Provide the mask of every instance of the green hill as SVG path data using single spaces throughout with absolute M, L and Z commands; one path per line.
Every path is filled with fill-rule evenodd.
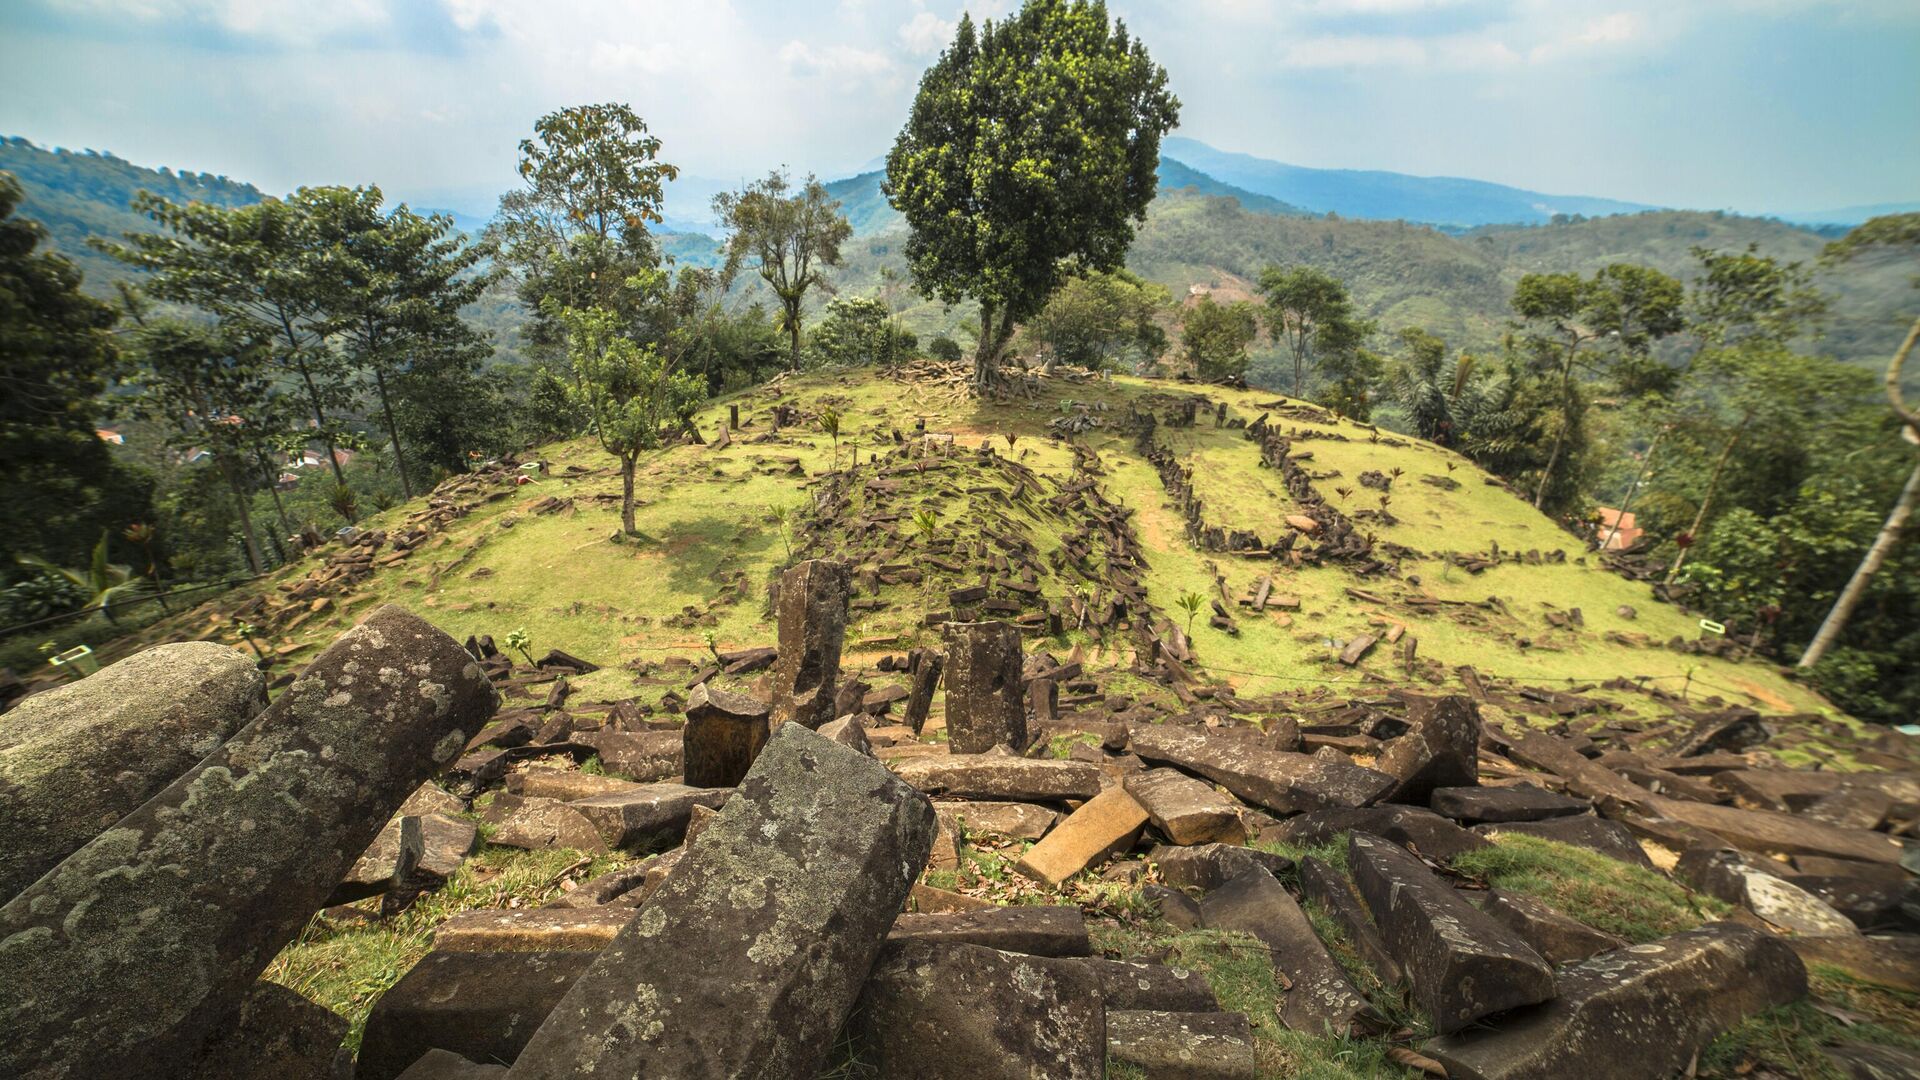
M 962 399 L 947 386 L 859 371 L 792 378 L 711 405 L 698 420 L 710 432 L 737 405 L 744 428 L 725 450 L 688 445 L 659 452 L 641 466 L 640 542 L 616 542 L 619 481 L 609 458 L 584 440 L 545 448 L 548 476 L 518 488 L 469 476 L 434 504 L 461 507 L 456 516 L 405 503 L 361 524 L 392 536 L 428 529 L 405 553 L 379 548 L 371 572 L 317 588 L 299 586 L 339 545 L 145 635 L 226 634 L 236 616 L 259 626 L 272 653 L 297 663 L 382 601 L 422 611 L 457 637 L 528 629 L 537 652 L 556 647 L 602 666 L 575 682 L 579 692 L 612 698 L 660 696 L 663 684 L 635 686 L 633 670 L 668 657 L 700 658 L 709 631 L 723 650 L 772 641 L 763 585 L 788 559 L 822 555 L 849 559 L 866 573 L 847 639 L 862 657 L 930 641 L 923 617 L 948 608 L 947 592 L 979 581 L 979 559 L 952 555 L 953 571 L 928 561 L 906 523 L 922 507 L 938 515 L 937 537 L 968 551 L 986 535 L 1016 537 L 1032 551 L 1038 595 L 1023 597 L 1019 612 L 1068 611 L 1064 630 L 1044 648 L 1088 651 L 1090 666 L 1126 667 L 1139 641 L 1132 633 L 1071 614 L 1115 597 L 1099 544 L 1085 565 L 1070 557 L 1099 514 L 1062 493 L 1088 478 L 1126 516 L 1138 547 L 1145 601 L 1156 621 L 1184 622 L 1178 600 L 1189 593 L 1221 601 L 1237 624 L 1231 633 L 1195 624 L 1195 666 L 1253 695 L 1312 685 L 1357 694 L 1377 678 L 1457 686 L 1461 666 L 1556 688 L 1624 680 L 1657 690 L 1709 695 L 1778 712 L 1820 708 L 1817 697 L 1769 665 L 1696 654 L 1669 646 L 1705 638 L 1695 618 L 1654 600 L 1648 587 L 1597 568 L 1573 538 L 1456 454 L 1418 441 L 1384 436 L 1266 394 L 1134 379 L 1044 380 L 1033 399 L 1003 406 Z M 1375 556 L 1289 559 L 1199 549 L 1129 415 L 1155 414 L 1154 453 L 1190 469 L 1206 525 L 1275 543 L 1309 506 L 1294 499 L 1243 427 L 1264 414 L 1287 431 L 1319 494 L 1373 544 Z M 916 418 L 953 441 L 953 453 L 918 466 L 892 455 Z M 1176 426 L 1186 400 L 1197 395 L 1225 405 L 1230 425 Z M 1238 604 L 1266 578 L 1299 604 L 1255 610 Z M 807 419 L 830 404 L 846 417 L 838 448 Z M 926 581 L 889 583 L 877 568 L 902 562 L 925 569 Z M 1383 640 L 1357 667 L 1338 658 L 1363 633 Z M 1093 426 L 1071 442 L 1049 433 L 1053 420 L 1079 416 Z M 1396 625 L 1419 642 L 1412 664 L 1384 640 Z M 811 515 L 835 490 L 849 493 L 846 511 L 830 521 Z M 858 522 L 889 520 L 888 541 L 860 545 Z M 1375 471 L 1391 485 L 1391 520 L 1378 518 L 1381 492 L 1360 477 Z M 770 432 L 774 404 L 796 409 L 804 423 Z M 1629 710 L 1648 704 L 1639 691 L 1612 690 Z

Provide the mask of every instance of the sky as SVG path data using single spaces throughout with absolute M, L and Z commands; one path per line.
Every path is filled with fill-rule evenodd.
M 963 7 L 977 18 L 1004 16 L 1013 0 L 19 0 L 0 0 L 0 131 L 45 145 L 110 151 L 137 163 L 227 174 L 277 194 L 307 183 L 378 183 L 392 197 L 482 215 L 515 180 L 516 145 L 540 114 L 575 103 L 624 100 L 644 116 L 689 180 L 680 200 L 690 207 L 703 186 L 736 184 L 781 165 L 831 178 L 874 167 L 903 121 L 920 73 L 948 41 Z M 1180 134 L 1223 148 L 1303 165 L 1474 177 L 1557 194 L 1597 195 L 1658 205 L 1777 213 L 1920 199 L 1920 0 L 1110 0 L 1109 10 L 1143 40 L 1183 102 Z

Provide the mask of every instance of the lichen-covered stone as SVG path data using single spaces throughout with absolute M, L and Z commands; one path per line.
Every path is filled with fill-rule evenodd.
M 851 1027 L 861 1062 L 886 1077 L 912 1077 L 918 1080 L 1099 1080 L 1103 1075 L 1106 1044 L 1105 1011 L 1096 976 L 1077 960 L 1018 955 L 975 945 L 908 941 L 890 944 L 873 968 Z
M 566 805 L 590 821 L 608 847 L 643 854 L 666 850 L 680 843 L 686 832 L 694 807 L 719 808 L 733 795 L 733 788 L 694 787 L 670 782 L 660 782 L 625 791 L 578 800 Z
M 1150 1080 L 1254 1080 L 1259 1074 L 1254 1040 L 1248 1018 L 1241 1013 L 1116 1010 L 1107 1013 L 1107 1051 L 1110 1058 L 1139 1070 Z
M 0 999 L 0 1074 L 37 1078 L 180 1075 L 186 1050 L 228 1015 L 271 959 L 296 935 L 395 811 L 425 778 L 454 759 L 496 708 L 493 690 L 478 666 L 450 637 L 402 609 L 388 605 L 326 650 L 266 711 L 195 767 L 0 909 L 0 967 L 8 984 Z
M 121 660 L 80 681 L 31 696 L 11 710 L 0 725 L 0 902 L 12 897 L 207 756 L 266 705 L 265 681 L 253 661 L 232 649 L 208 641 L 161 645 Z
M 1731 923 L 1713 923 L 1654 942 L 1604 953 L 1560 971 L 1558 998 L 1488 1022 L 1486 1027 L 1436 1038 L 1423 1045 L 1421 1052 L 1440 1061 L 1455 1080 L 1635 1080 L 1676 1075 L 1709 1042 L 1755 1012 L 1798 999 L 1806 994 L 1806 969 L 1785 941 Z
M 691 690 L 685 710 L 686 722 L 683 731 L 683 759 L 685 783 L 697 787 L 733 787 L 746 773 L 769 735 L 769 705 L 747 695 L 711 688 L 704 681 Z
M 1434 811 L 1454 820 L 1468 823 L 1530 821 L 1590 812 L 1592 803 L 1552 793 L 1530 784 L 1517 784 L 1504 787 L 1442 787 L 1431 792 L 1429 804 Z
M 189 1071 L 192 1076 L 230 1080 L 334 1080 L 352 1067 L 343 1044 L 350 1026 L 346 1018 L 286 987 L 267 982 L 256 982 L 232 1019 L 214 1031 Z
M 1197 1012 L 1218 1011 L 1220 1006 L 1205 976 L 1197 972 L 1154 961 L 1124 961 L 1090 957 L 1080 960 L 1099 980 L 1101 996 L 1109 1010 L 1148 1010 L 1178 1012 Z
M 680 859 L 677 867 L 550 1015 L 511 1070 L 521 1080 L 613 1076 L 816 1077 L 931 846 L 935 819 L 929 803 L 873 759 L 828 741 L 796 722 L 776 729 L 734 797 Z
M 1099 794 L 1103 787 L 1101 768 L 1086 763 L 1049 759 L 1032 759 L 997 754 L 935 755 L 898 761 L 893 767 L 901 779 L 919 790 L 931 794 L 992 800 L 1043 801 L 1088 800 Z
M 1491 1014 L 1545 1000 L 1556 993 L 1553 970 L 1521 937 L 1466 902 L 1404 848 L 1378 837 L 1356 832 L 1349 839 L 1347 865 L 1387 945 L 1409 975 L 1415 999 L 1429 1015 L 1437 1032 L 1453 1032 Z
M 1088 928 L 1080 908 L 1071 905 L 1017 905 L 951 913 L 901 914 L 887 935 L 890 943 L 909 940 L 980 945 L 1008 952 L 1057 957 L 1088 956 L 1092 950 Z

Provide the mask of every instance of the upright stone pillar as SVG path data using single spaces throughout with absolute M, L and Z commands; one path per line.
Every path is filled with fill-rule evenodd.
M 780 578 L 776 607 L 778 630 L 778 657 L 772 671 L 771 726 L 795 721 L 812 730 L 833 719 L 833 706 L 850 595 L 850 571 L 845 563 L 811 559 L 786 570 Z
M 918 736 L 921 732 L 928 717 L 933 695 L 942 675 L 944 660 L 943 654 L 929 650 L 918 653 L 918 663 L 913 669 L 913 681 L 905 709 L 904 722 Z
M 962 754 L 984 753 L 996 746 L 1006 746 L 1016 751 L 1025 750 L 1027 737 L 1021 679 L 1023 662 L 1021 637 L 1017 628 L 1007 622 L 949 623 L 946 674 L 946 722 L 950 752 Z
M 207 1035 L 230 1019 L 257 977 L 325 902 L 343 876 L 419 784 L 454 758 L 494 712 L 497 697 L 476 663 L 452 638 L 397 606 L 386 606 L 326 650 L 261 714 L 200 763 L 0 908 L 0 1076 L 59 1080 L 119 1076 L 166 1079 L 193 1074 L 192 1055 Z

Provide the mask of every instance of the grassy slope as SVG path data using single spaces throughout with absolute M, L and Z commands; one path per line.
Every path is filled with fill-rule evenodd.
M 1608 629 L 1644 633 L 1657 642 L 1700 633 L 1693 618 L 1653 600 L 1648 588 L 1580 563 L 1577 541 L 1449 452 L 1418 442 L 1398 448 L 1371 445 L 1366 430 L 1343 422 L 1336 427 L 1354 441 L 1303 440 L 1315 470 L 1341 470 L 1318 487 L 1349 512 L 1376 505 L 1377 494 L 1354 481 L 1365 468 L 1402 468 L 1391 509 L 1402 520 L 1382 537 L 1423 552 L 1566 549 L 1566 566 L 1502 566 L 1473 576 L 1431 557 L 1406 564 L 1408 578 L 1361 580 L 1339 568 L 1299 569 L 1191 549 L 1154 473 L 1116 430 L 1098 428 L 1084 438 L 1102 457 L 1110 494 L 1137 511 L 1137 526 L 1150 558 L 1149 597 L 1167 612 L 1188 591 L 1213 596 L 1215 567 L 1237 598 L 1262 574 L 1277 572 L 1276 592 L 1298 594 L 1302 607 L 1289 618 L 1237 609 L 1238 637 L 1197 625 L 1197 655 L 1247 692 L 1261 694 L 1318 683 L 1352 693 L 1365 670 L 1397 677 L 1398 664 L 1383 646 L 1356 671 L 1329 663 L 1330 655 L 1375 617 L 1407 621 L 1422 658 L 1543 683 L 1643 677 L 1676 691 L 1692 672 L 1694 690 L 1779 711 L 1817 710 L 1823 702 L 1764 663 L 1737 663 L 1609 642 Z M 529 629 L 536 652 L 558 647 L 604 665 L 575 686 L 590 697 L 622 698 L 637 692 L 622 663 L 704 653 L 703 632 L 710 625 L 723 648 L 768 643 L 774 634 L 758 596 L 788 552 L 772 507 L 802 508 L 811 496 L 800 478 L 785 474 L 785 459 L 798 459 L 810 475 L 826 470 L 835 450 L 816 430 L 787 430 L 776 442 L 665 449 L 642 463 L 637 541 L 615 542 L 618 480 L 606 455 L 584 440 L 546 448 L 556 474 L 572 463 L 595 471 L 591 476 L 541 479 L 459 521 L 406 562 L 377 572 L 329 612 L 272 644 L 303 660 L 378 602 L 395 601 L 421 611 L 455 636 Z M 809 409 L 832 399 L 847 418 L 839 458 L 925 416 L 929 429 L 953 431 L 964 446 L 1020 435 L 1013 454 L 1046 476 L 1066 477 L 1072 459 L 1067 446 L 1044 437 L 1044 424 L 1068 401 L 1106 404 L 1109 417 L 1142 394 L 1187 392 L 1175 385 L 1124 378 L 1102 383 L 1052 382 L 1051 399 L 1015 406 L 977 404 L 945 391 L 859 372 L 790 379 L 781 400 Z M 1197 463 L 1208 520 L 1274 537 L 1289 506 L 1242 433 L 1203 421 L 1195 428 L 1160 436 Z M 1477 601 L 1498 595 L 1511 615 L 1465 607 L 1467 615 L 1419 619 L 1395 605 L 1371 605 L 1346 596 L 1347 587 L 1361 587 L 1390 600 L 1404 594 Z M 908 590 L 892 610 L 855 616 L 848 639 L 912 637 L 919 593 Z M 710 619 L 668 621 L 690 606 L 701 612 L 734 580 L 748 601 L 713 607 Z M 1585 630 L 1551 630 L 1543 618 L 1548 604 L 1584 610 Z M 773 393 L 735 398 L 755 432 L 765 431 Z M 163 623 L 146 638 L 219 631 L 202 611 L 194 620 Z M 1264 392 L 1215 391 L 1245 420 L 1258 415 Z M 524 509 L 550 493 L 574 498 L 574 511 L 535 517 Z M 478 545 L 472 557 L 429 589 L 432 565 L 450 563 Z M 1417 482 L 1422 475 L 1451 475 L 1461 486 L 1448 492 Z M 710 406 L 699 421 L 710 432 L 725 413 L 725 402 Z M 410 509 L 404 504 L 365 524 L 397 524 Z M 253 588 L 268 588 L 307 569 L 298 566 Z M 1631 622 L 1614 614 L 1624 604 L 1639 610 Z M 230 596 L 214 607 L 230 611 L 240 599 Z

